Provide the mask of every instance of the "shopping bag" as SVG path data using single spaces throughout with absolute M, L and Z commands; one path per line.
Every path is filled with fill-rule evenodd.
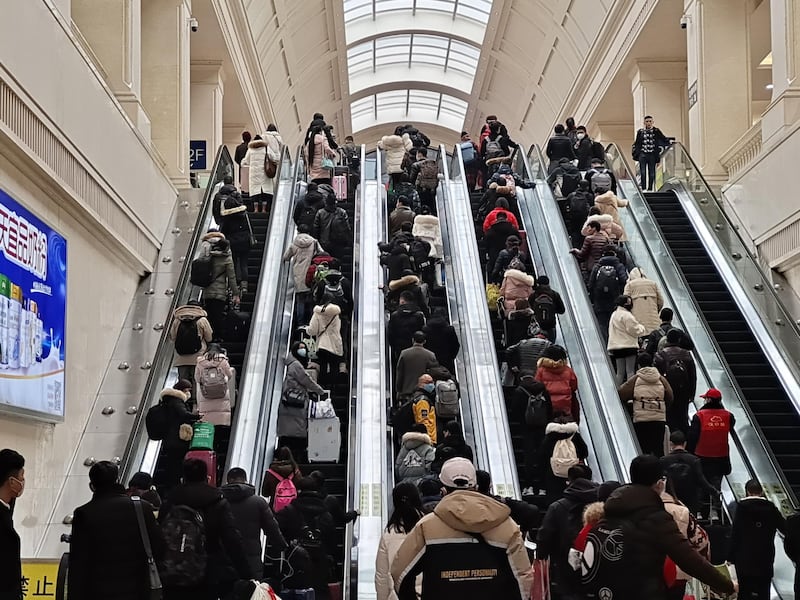
M 201 449 L 204 450 L 212 450 L 214 447 L 214 425 L 210 423 L 202 421 L 198 421 L 193 426 L 193 435 L 190 446 L 191 450 Z
M 495 312 L 498 310 L 498 300 L 500 297 L 500 286 L 496 284 L 487 283 L 486 286 L 486 294 L 488 307 L 490 311 Z
M 315 402 L 309 402 L 309 419 L 322 419 L 335 418 L 336 416 L 335 410 L 333 406 L 332 400 L 329 398 L 321 399 Z
M 550 600 L 550 594 L 549 567 L 549 561 L 537 559 L 533 561 L 532 567 L 533 581 L 531 591 L 531 600 Z
M 738 594 L 727 595 L 729 594 L 720 593 L 707 586 L 703 586 L 706 588 L 707 592 L 705 597 L 709 600 L 736 600 Z M 725 577 L 733 581 L 736 581 L 736 576 L 735 567 L 726 563 L 716 565 L 713 567 Z

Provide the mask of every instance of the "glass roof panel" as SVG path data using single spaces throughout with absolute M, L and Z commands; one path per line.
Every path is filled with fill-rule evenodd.
M 462 124 L 468 105 L 466 101 L 443 93 L 426 90 L 400 89 L 377 93 L 351 102 L 351 115 L 355 132 L 383 122 L 405 121 L 414 122 L 435 123 L 450 129 L 457 130 Z

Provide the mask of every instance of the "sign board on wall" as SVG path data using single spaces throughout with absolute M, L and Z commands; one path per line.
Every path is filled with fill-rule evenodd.
M 206 140 L 190 140 L 190 171 L 202 171 L 207 169 L 207 144 Z
M 67 262 L 67 246 L 65 238 L 37 218 L 5 192 L 0 189 L 0 411 L 56 422 L 64 419 L 65 341 Z
M 696 79 L 688 88 L 688 108 L 691 109 L 697 102 L 698 98 L 697 85 Z

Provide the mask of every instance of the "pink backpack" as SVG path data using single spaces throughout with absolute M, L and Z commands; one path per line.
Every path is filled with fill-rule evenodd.
M 297 496 L 297 491 L 293 481 L 294 473 L 290 474 L 288 478 L 284 478 L 272 469 L 268 469 L 268 473 L 272 474 L 278 481 L 273 498 L 273 508 L 274 512 L 278 512 L 290 505 Z

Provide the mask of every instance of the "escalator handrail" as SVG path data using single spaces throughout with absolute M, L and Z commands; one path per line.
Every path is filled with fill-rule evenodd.
M 536 179 L 537 202 L 528 204 L 520 209 L 533 212 L 531 223 L 539 222 L 547 232 L 546 238 L 554 260 L 557 264 L 565 287 L 562 291 L 570 300 L 564 304 L 570 316 L 566 323 L 571 326 L 575 322 L 574 338 L 576 337 L 579 366 L 584 367 L 588 376 L 581 383 L 590 387 L 589 399 L 597 404 L 585 406 L 590 419 L 602 422 L 601 430 L 612 455 L 605 459 L 610 459 L 618 481 L 628 481 L 630 461 L 639 454 L 638 443 L 629 418 L 620 401 L 608 357 L 606 346 L 600 333 L 578 264 L 569 251 L 568 235 L 553 193 L 546 181 L 545 163 L 539 147 L 533 144 L 527 153 L 521 152 L 521 158 L 530 177 Z M 604 455 L 605 449 L 600 445 L 594 451 Z M 538 167 L 538 172 L 531 168 L 534 160 Z M 565 276 L 566 269 L 573 270 L 569 277 Z
M 291 333 L 286 325 L 286 310 L 289 306 L 289 320 L 293 303 L 293 285 L 290 262 L 283 262 L 283 254 L 293 234 L 294 226 L 291 218 L 296 197 L 296 183 L 301 163 L 300 156 L 292 163 L 288 147 L 284 147 L 276 178 L 279 183 L 274 195 L 270 216 L 270 223 L 260 271 L 261 277 L 257 290 L 251 321 L 250 334 L 241 375 L 239 396 L 242 400 L 236 410 L 228 452 L 228 467 L 243 467 L 259 490 L 260 480 L 270 457 L 268 443 L 274 433 L 269 426 L 276 418 L 280 392 L 276 396 L 273 390 L 282 388 L 285 352 L 279 352 L 287 345 Z
M 492 343 L 493 331 L 487 303 L 467 182 L 463 169 L 463 158 L 460 145 L 456 145 L 448 165 L 446 149 L 443 144 L 440 148 L 443 181 L 444 201 L 446 205 L 445 221 L 449 239 L 459 239 L 458 252 L 451 251 L 449 256 L 454 274 L 453 288 L 458 302 L 457 322 L 453 324 L 462 331 L 461 354 L 468 380 L 462 383 L 462 395 L 466 389 L 466 405 L 472 417 L 475 444 L 476 465 L 491 472 L 495 490 L 498 495 L 520 498 L 521 492 L 499 371 L 498 357 Z
M 731 436 L 739 458 L 751 476 L 757 477 L 763 481 L 767 472 L 774 472 L 774 479 L 783 487 L 783 493 L 793 508 L 797 508 L 797 500 L 770 447 L 765 443 L 763 434 L 757 435 L 759 450 L 764 455 L 763 459 L 756 459 L 752 448 L 746 449 L 740 434 L 748 434 L 751 427 L 760 433 L 760 428 L 740 386 L 732 375 L 732 371 L 699 306 L 683 273 L 678 269 L 675 257 L 666 241 L 648 204 L 644 198 L 631 169 L 624 156 L 616 145 L 610 144 L 606 153 L 618 160 L 622 170 L 620 181 L 629 180 L 636 191 L 636 196 L 628 199 L 631 204 L 628 214 L 636 229 L 636 233 L 643 242 L 653 267 L 647 271 L 658 284 L 668 304 L 675 308 L 674 320 L 685 331 L 692 330 L 686 324 L 687 315 L 685 311 L 679 311 L 673 287 L 666 284 L 668 277 L 665 271 L 670 270 L 673 278 L 687 291 L 685 298 L 693 317 L 701 324 L 711 352 L 694 352 L 696 365 L 709 384 L 731 390 L 735 394 L 724 393 L 728 409 L 741 409 L 735 428 Z M 669 264 L 663 264 L 654 257 L 653 246 L 656 242 L 670 259 Z M 639 211 L 648 222 L 652 231 L 650 236 L 644 232 Z M 702 333 L 693 331 L 693 339 L 699 343 Z M 736 498 L 736 491 L 731 487 L 731 497 Z M 781 496 L 773 490 L 772 494 L 777 497 Z M 747 418 L 747 423 L 741 418 L 742 414 Z M 725 377 L 724 385 L 719 377 Z M 744 492 L 739 489 L 739 496 Z
M 121 481 L 127 481 L 139 468 L 134 464 L 136 451 L 148 442 L 144 430 L 144 424 L 146 413 L 153 399 L 157 398 L 172 366 L 174 344 L 169 339 L 170 321 L 188 286 L 191 294 L 190 276 L 192 259 L 196 254 L 211 218 L 211 208 L 216 183 L 223 180 L 221 170 L 224 165 L 232 165 L 233 161 L 226 146 L 222 144 L 217 151 L 211 171 L 212 175 L 205 190 L 195 225 L 193 229 L 181 271 L 172 294 L 166 321 L 157 345 L 142 395 L 141 396 L 129 438 L 119 466 Z

